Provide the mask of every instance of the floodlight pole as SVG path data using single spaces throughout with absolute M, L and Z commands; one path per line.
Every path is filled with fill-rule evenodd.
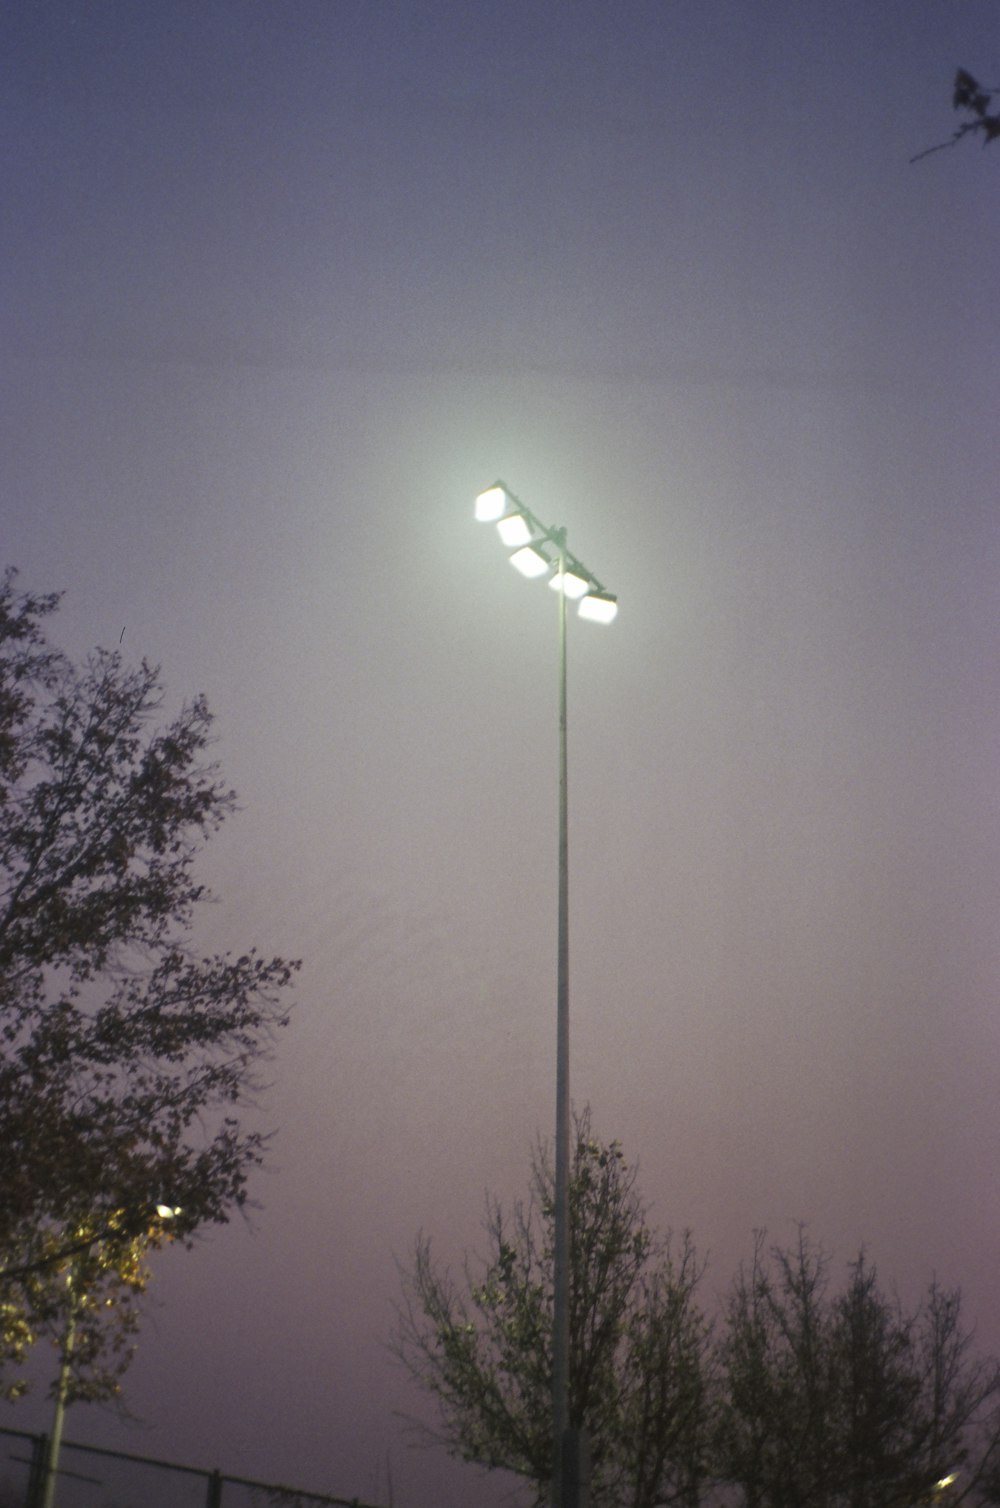
M 609 624 L 617 612 L 617 600 L 567 548 L 565 528 L 548 529 L 499 481 L 476 497 L 476 518 L 483 522 L 496 522 L 503 542 L 515 551 L 510 560 L 527 577 L 547 576 L 554 563 L 546 545 L 558 552 L 557 577 L 550 583 L 558 588 L 559 655 L 558 660 L 559 733 L 556 1122 L 555 1148 L 553 1276 L 551 1508 L 586 1508 L 589 1497 L 589 1463 L 585 1431 L 570 1427 L 572 1259 L 570 1193 L 571 1133 L 569 1013 L 568 798 L 567 762 L 567 653 L 566 620 L 567 575 L 573 583 L 569 596 L 580 597 L 579 615 Z
M 569 1152 L 571 1116 L 569 1074 L 569 934 L 568 883 L 567 654 L 565 573 L 566 565 L 566 530 L 554 531 L 552 537 L 559 549 L 559 809 L 558 832 L 557 1016 L 554 1237 L 554 1292 L 552 1380 L 553 1448 L 552 1508 L 571 1508 L 565 1493 L 566 1443 L 569 1421 L 570 1320 L 570 1267 Z

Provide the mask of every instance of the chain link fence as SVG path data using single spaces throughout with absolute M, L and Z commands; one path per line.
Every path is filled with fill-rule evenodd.
M 56 1498 L 58 1508 L 378 1508 L 361 1500 L 314 1493 L 277 1484 L 268 1483 L 98 1447 L 81 1445 L 64 1440 L 61 1447 Z M 0 1508 L 41 1508 L 49 1437 L 0 1427 Z

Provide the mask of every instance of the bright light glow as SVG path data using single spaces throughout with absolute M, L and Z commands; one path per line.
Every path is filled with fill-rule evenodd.
M 604 624 L 610 624 L 618 614 L 617 599 L 613 595 L 605 593 L 590 592 L 580 600 L 578 611 L 580 617 Z
M 957 1478 L 957 1473 L 953 1472 L 938 1480 L 935 1484 L 935 1490 L 943 1490 L 954 1483 Z
M 477 497 L 475 504 L 475 517 L 477 521 L 488 522 L 493 522 L 499 519 L 508 512 L 509 506 L 507 494 L 502 486 L 498 484 L 480 493 Z
M 575 600 L 587 593 L 590 585 L 588 581 L 571 570 L 561 573 L 557 570 L 549 582 L 550 587 L 556 590 L 563 589 L 567 598 Z
M 497 524 L 498 532 L 505 546 L 512 549 L 528 544 L 532 537 L 532 531 L 523 513 L 515 512 L 507 515 L 499 520 Z
M 536 547 L 526 546 L 514 552 L 510 558 L 511 562 L 520 573 L 529 578 L 535 578 L 543 576 L 550 570 L 552 563 L 542 550 Z
M 177 1217 L 181 1212 L 180 1207 L 175 1207 L 163 1203 L 159 1203 L 155 1206 L 155 1210 L 158 1217 L 164 1220 L 169 1220 Z

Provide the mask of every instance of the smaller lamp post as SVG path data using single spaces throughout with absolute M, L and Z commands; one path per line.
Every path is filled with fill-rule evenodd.
M 84 1259 L 94 1248 L 110 1237 L 121 1237 L 121 1230 L 110 1224 L 90 1239 L 78 1241 L 75 1246 L 76 1253 L 67 1273 L 66 1282 L 68 1292 L 67 1319 L 60 1349 L 60 1365 L 56 1388 L 52 1426 L 44 1468 L 44 1482 L 39 1508 L 54 1508 L 56 1487 L 62 1443 L 65 1413 L 69 1398 L 78 1322 L 84 1306 L 85 1296 L 80 1280 Z M 180 1208 L 159 1202 L 143 1217 L 147 1230 L 153 1216 L 161 1223 L 169 1222 L 181 1213 Z M 128 1219 L 130 1229 L 135 1230 L 134 1215 Z M 130 1239 L 139 1239 L 134 1233 Z

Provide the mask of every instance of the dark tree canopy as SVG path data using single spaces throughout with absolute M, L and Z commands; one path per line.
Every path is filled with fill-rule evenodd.
M 656 1234 L 619 1145 L 595 1140 L 586 1114 L 578 1123 L 571 1182 L 571 1425 L 586 1430 L 592 1453 L 591 1508 L 983 1508 L 1000 1504 L 1000 1364 L 974 1355 L 958 1292 L 933 1281 L 912 1310 L 885 1292 L 864 1252 L 848 1265 L 844 1284 L 833 1284 L 828 1258 L 803 1232 L 787 1250 L 756 1239 L 752 1260 L 740 1269 L 713 1326 L 698 1301 L 703 1268 L 687 1235 L 678 1246 Z M 528 1203 L 487 1204 L 487 1255 L 469 1259 L 459 1280 L 434 1262 L 428 1238 L 418 1237 L 404 1281 L 394 1349 L 412 1377 L 435 1401 L 439 1423 L 416 1428 L 463 1460 L 520 1474 L 535 1508 L 547 1504 L 551 1469 L 553 1176 L 543 1147 L 534 1155 Z
M 0 1302 L 8 1359 L 29 1344 L 40 1324 L 56 1326 L 68 1265 L 80 1276 L 90 1263 L 90 1290 L 110 1285 L 122 1300 L 139 1286 L 139 1249 L 167 1233 L 154 1214 L 158 1201 L 179 1208 L 168 1233 L 184 1239 L 205 1222 L 222 1222 L 247 1199 L 247 1176 L 262 1159 L 266 1136 L 242 1126 L 237 1110 L 258 1085 L 258 1072 L 286 1015 L 284 1000 L 296 964 L 255 954 L 194 956 L 187 935 L 205 890 L 193 873 L 200 848 L 234 809 L 234 797 L 208 758 L 211 718 L 204 699 L 197 697 L 162 727 L 153 726 L 164 696 L 158 669 L 99 649 L 78 665 L 51 644 L 45 630 L 59 598 L 20 593 L 12 570 L 0 582 L 0 1142 L 5 1150 L 0 1192 Z
M 805 1503 L 830 1508 L 876 1508 L 948 1501 L 979 1505 L 997 1502 L 997 1459 L 1000 1448 L 1000 1367 L 970 1354 L 971 1336 L 962 1324 L 960 1296 L 932 1281 L 921 1304 L 909 1311 L 880 1288 L 876 1270 L 862 1252 L 849 1267 L 846 1286 L 832 1293 L 827 1258 L 800 1232 L 796 1246 L 767 1252 L 759 1237 L 751 1263 L 739 1272 L 731 1291 L 720 1343 L 720 1408 L 716 1468 L 720 1480 L 735 1489 L 740 1508 L 796 1508 Z M 943 1483 L 954 1478 L 953 1490 L 945 1500 Z

